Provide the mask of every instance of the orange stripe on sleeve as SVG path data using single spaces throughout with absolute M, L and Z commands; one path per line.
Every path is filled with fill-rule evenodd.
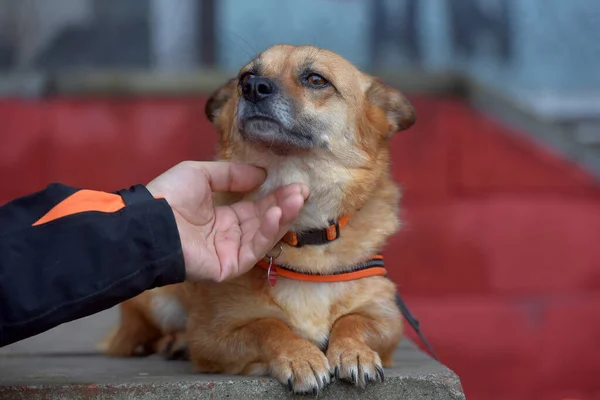
M 37 226 L 43 224 L 71 215 L 86 212 L 94 211 L 99 212 L 110 213 L 115 212 L 125 207 L 125 203 L 120 195 L 98 191 L 88 190 L 80 190 L 68 197 L 53 208 L 41 218 L 32 225 Z

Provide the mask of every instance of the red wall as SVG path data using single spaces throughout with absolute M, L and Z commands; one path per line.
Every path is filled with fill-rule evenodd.
M 472 110 L 459 100 L 413 97 L 419 116 L 417 126 L 393 138 L 393 167 L 396 178 L 404 185 L 404 231 L 394 238 L 386 253 L 391 274 L 442 360 L 460 375 L 469 399 L 600 399 L 600 350 L 596 343 L 600 332 L 600 185 L 585 173 L 554 154 L 520 137 L 518 133 Z M 41 188 L 53 181 L 94 189 L 113 190 L 148 180 L 183 159 L 211 159 L 217 135 L 204 118 L 202 98 L 150 99 L 105 99 L 30 101 L 0 101 L 0 203 Z

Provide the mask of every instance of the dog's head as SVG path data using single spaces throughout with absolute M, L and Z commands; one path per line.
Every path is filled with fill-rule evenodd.
M 267 168 L 269 177 L 264 189 L 269 190 L 276 186 L 296 181 L 310 184 L 313 207 L 319 209 L 321 224 L 350 208 L 360 207 L 387 168 L 389 159 L 388 142 L 393 133 L 409 128 L 415 121 L 415 109 L 402 94 L 361 71 L 337 54 L 310 46 L 277 45 L 266 50 L 241 69 L 238 75 L 213 94 L 206 106 L 206 115 L 220 132 L 220 156 L 224 159 L 250 163 Z

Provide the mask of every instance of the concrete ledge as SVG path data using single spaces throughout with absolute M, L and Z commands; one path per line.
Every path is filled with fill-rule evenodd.
M 0 97 L 37 98 L 44 96 L 49 85 L 48 76 L 45 74 L 37 72 L 32 72 L 28 73 L 14 73 L 0 74 Z
M 221 71 L 204 69 L 182 73 L 158 73 L 151 70 L 129 71 L 97 71 L 79 72 L 67 74 L 56 74 L 50 79 L 55 93 L 67 96 L 81 96 L 108 95 L 112 96 L 151 95 L 157 95 L 161 96 L 170 95 L 201 94 L 211 93 L 235 75 Z
M 64 355 L 60 356 L 16 356 L 0 358 L 0 398 L 4 400 L 26 399 L 30 400 L 77 399 L 153 399 L 245 399 L 258 397 L 264 399 L 298 398 L 287 392 L 279 382 L 269 378 L 251 378 L 245 377 L 193 374 L 190 362 L 164 361 L 156 357 L 120 360 L 91 355 Z M 319 398 L 326 399 L 454 399 L 464 399 L 459 378 L 448 369 L 430 359 L 406 341 L 396 354 L 397 367 L 386 371 L 386 382 L 371 385 L 363 390 L 346 383 L 333 382 L 320 393 Z
M 165 361 L 157 357 L 126 359 L 111 359 L 95 353 L 94 345 L 115 320 L 117 316 L 116 309 L 57 327 L 53 330 L 7 347 L 0 350 L 0 399 L 5 400 L 25 399 L 29 400 L 90 399 L 96 400 L 123 399 L 165 400 L 174 399 L 298 399 L 306 396 L 291 395 L 279 382 L 269 378 L 194 374 L 191 363 L 178 361 Z M 386 371 L 386 379 L 384 383 L 373 384 L 363 390 L 346 383 L 334 382 L 318 395 L 323 399 L 429 399 L 452 400 L 465 399 L 459 378 L 449 369 L 430 358 L 409 341 L 404 339 L 395 356 L 395 367 Z
M 0 74 L 0 97 L 28 96 L 37 94 L 39 96 L 58 95 L 66 97 L 77 96 L 142 96 L 146 95 L 161 96 L 210 93 L 235 76 L 234 72 L 204 69 L 173 73 L 160 72 L 145 69 L 143 70 L 80 70 L 68 72 L 50 73 L 39 72 L 24 74 Z M 408 93 L 448 94 L 457 92 L 462 84 L 461 78 L 454 74 L 434 74 L 417 71 L 382 71 L 374 74 Z

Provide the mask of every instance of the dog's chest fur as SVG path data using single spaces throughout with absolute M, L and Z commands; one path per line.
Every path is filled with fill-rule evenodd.
M 270 288 L 270 293 L 273 299 L 284 313 L 287 324 L 300 336 L 312 342 L 320 348 L 326 348 L 331 330 L 333 324 L 343 311 L 341 307 L 335 307 L 343 298 L 347 299 L 349 290 L 353 283 L 349 282 L 324 283 L 296 281 L 285 279 L 279 279 L 274 287 Z

